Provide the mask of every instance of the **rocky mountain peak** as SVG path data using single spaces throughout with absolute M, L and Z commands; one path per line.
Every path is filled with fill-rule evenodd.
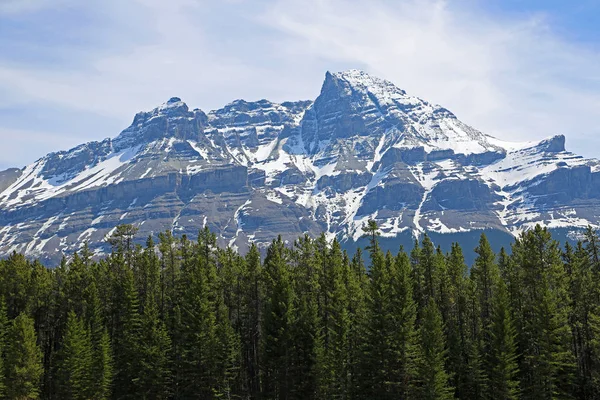
M 328 72 L 326 75 L 326 83 L 328 78 L 340 82 L 354 90 L 365 91 L 382 94 L 393 94 L 406 95 L 405 91 L 399 88 L 390 81 L 371 75 L 364 71 L 357 69 L 348 69 L 350 70 L 332 73 Z
M 566 139 L 564 135 L 556 135 L 542 141 L 538 146 L 539 147 L 544 149 L 544 151 L 552 153 L 557 153 L 566 151 L 565 145 Z
M 223 245 L 244 246 L 251 240 L 263 246 L 279 233 L 290 243 L 300 235 L 326 233 L 348 242 L 361 239 L 363 225 L 369 218 L 378 221 L 384 238 L 408 238 L 426 231 L 438 234 L 464 234 L 487 228 L 513 235 L 539 222 L 551 227 L 600 226 L 597 201 L 600 197 L 600 161 L 587 160 L 565 151 L 565 138 L 561 134 L 539 142 L 511 143 L 493 138 L 464 123 L 446 109 L 409 94 L 388 81 L 359 70 L 326 73 L 321 92 L 315 100 L 282 102 L 237 100 L 206 114 L 200 109 L 191 109 L 177 96 L 149 111 L 137 113 L 132 124 L 113 139 L 87 143 L 66 151 L 51 153 L 23 169 L 0 171 L 0 257 L 14 250 L 37 256 L 72 252 L 86 240 L 97 253 L 106 252 L 105 239 L 119 223 L 130 223 L 140 228 L 140 238 L 167 229 L 192 236 L 207 224 Z

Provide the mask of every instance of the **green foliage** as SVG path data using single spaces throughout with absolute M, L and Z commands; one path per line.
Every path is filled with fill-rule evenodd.
M 86 327 L 84 321 L 77 317 L 75 313 L 71 311 L 68 316 L 66 331 L 63 340 L 63 346 L 61 350 L 61 363 L 59 369 L 59 376 L 61 383 L 61 397 L 65 399 L 80 400 L 90 399 L 94 394 L 92 390 L 93 353 L 92 344 L 89 331 Z
M 446 350 L 444 341 L 443 326 L 441 315 L 433 299 L 429 299 L 427 305 L 423 311 L 423 323 L 420 329 L 419 334 L 418 375 L 418 383 L 415 390 L 417 398 L 425 400 L 443 400 L 453 398 L 452 389 L 449 385 L 449 377 L 445 370 L 445 366 Z
M 21 313 L 13 320 L 7 336 L 6 363 L 6 393 L 8 398 L 13 399 L 36 399 L 40 398 L 40 389 L 41 379 L 43 372 L 42 357 L 42 353 L 37 344 L 37 336 L 35 331 L 33 319 L 24 313 Z
M 291 245 L 279 238 L 271 243 L 261 263 L 261 250 L 253 244 L 243 257 L 231 248 L 218 249 L 216 236 L 205 226 L 195 242 L 168 232 L 158 234 L 158 244 L 148 237 L 145 248 L 136 243 L 135 226 L 119 226 L 109 241 L 114 253 L 96 260 L 84 243 L 80 252 L 51 270 L 16 253 L 0 261 L 0 339 L 0 399 L 192 399 L 379 399 L 596 399 L 600 397 L 600 244 L 596 231 L 588 228 L 583 241 L 562 251 L 547 230 L 538 227 L 521 235 L 512 246 L 512 254 L 502 250 L 497 257 L 483 234 L 476 250 L 477 259 L 469 271 L 458 243 L 446 255 L 425 235 L 410 252 L 384 253 L 379 245 L 379 228 L 374 220 L 364 227 L 369 240 L 368 254 L 359 249 L 350 259 L 336 239 L 303 237 Z

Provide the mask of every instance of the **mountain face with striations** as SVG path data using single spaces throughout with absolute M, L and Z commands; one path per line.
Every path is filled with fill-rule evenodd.
M 336 236 L 344 243 L 353 243 L 361 237 L 363 224 L 369 219 L 377 220 L 384 238 L 411 237 L 427 232 L 449 236 L 488 230 L 514 235 L 539 223 L 573 233 L 589 224 L 600 225 L 600 161 L 581 158 L 565 150 L 565 137 L 557 136 L 535 143 L 510 143 L 491 137 L 461 122 L 448 110 L 405 93 L 390 82 L 356 70 L 326 74 L 320 95 L 313 101 L 274 103 L 264 100 L 255 102 L 235 101 L 216 111 L 191 110 L 177 97 L 151 111 L 138 113 L 130 126 L 113 139 L 87 143 L 66 151 L 51 153 L 24 168 L 0 171 L 0 257 L 15 251 L 50 260 L 77 250 L 86 240 L 97 255 L 110 250 L 105 240 L 118 224 L 129 223 L 139 227 L 139 238 L 168 229 L 194 237 L 205 224 L 218 236 L 221 245 L 237 246 L 243 251 L 250 240 L 266 246 L 278 234 L 290 242 L 303 234 Z

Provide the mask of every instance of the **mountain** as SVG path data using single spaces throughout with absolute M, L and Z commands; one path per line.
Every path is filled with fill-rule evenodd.
M 199 109 L 192 110 L 176 96 L 151 111 L 138 113 L 130 126 L 113 139 L 83 144 L 70 150 L 51 153 L 24 168 L 0 171 L 0 257 L 15 251 L 50 261 L 76 250 L 86 241 L 97 255 L 110 250 L 105 242 L 118 224 L 130 223 L 140 227 L 139 238 L 168 229 L 194 237 L 205 224 L 218 235 L 220 244 L 236 246 L 243 251 L 249 240 L 265 245 L 278 234 L 290 242 L 303 233 L 316 235 L 323 231 L 351 246 L 362 236 L 361 226 L 371 217 L 380 224 L 383 238 L 407 240 L 426 231 L 450 239 L 459 234 L 487 230 L 512 236 L 539 223 L 574 234 L 587 225 L 600 225 L 600 161 L 582 158 L 565 150 L 565 136 L 554 136 L 540 142 L 510 143 L 491 137 L 463 123 L 451 111 L 407 94 L 390 82 L 357 70 L 335 73 L 327 73 L 319 96 L 313 101 L 275 103 L 265 100 L 253 102 L 237 100 L 220 109 L 206 113 Z

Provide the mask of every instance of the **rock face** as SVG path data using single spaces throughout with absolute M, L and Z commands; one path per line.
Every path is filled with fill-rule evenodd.
M 377 220 L 385 238 L 432 232 L 449 235 L 481 230 L 516 234 L 539 223 L 554 228 L 579 229 L 589 224 L 600 225 L 600 161 L 587 160 L 565 151 L 565 136 L 556 136 L 537 143 L 509 143 L 493 138 L 459 121 L 449 110 L 409 95 L 391 83 L 356 70 L 337 73 L 327 73 L 320 95 L 313 101 L 274 103 L 264 100 L 253 102 L 237 100 L 216 111 L 191 110 L 176 96 L 152 111 L 137 113 L 131 125 L 115 138 L 84 144 L 70 150 L 50 154 L 23 168 L 0 172 L 0 257 L 16 251 L 53 261 L 78 249 L 85 240 L 98 255 L 108 250 L 105 240 L 119 223 L 132 223 L 140 228 L 139 238 L 168 229 L 193 236 L 206 224 L 217 234 L 221 245 L 237 246 L 243 251 L 250 240 L 264 247 L 276 234 L 291 242 L 302 234 L 316 235 L 323 231 L 349 244 L 360 238 L 362 225 L 370 218 Z

